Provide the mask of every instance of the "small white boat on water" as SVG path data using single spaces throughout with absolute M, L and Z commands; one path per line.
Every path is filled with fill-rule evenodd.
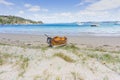
M 82 22 L 76 22 L 77 25 L 84 25 L 84 23 Z

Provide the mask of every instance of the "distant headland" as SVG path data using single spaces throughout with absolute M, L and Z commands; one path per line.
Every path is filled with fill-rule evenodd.
M 0 15 L 0 24 L 43 24 L 43 22 L 41 21 L 34 21 L 29 19 L 25 19 L 21 17 L 14 16 L 10 16 Z

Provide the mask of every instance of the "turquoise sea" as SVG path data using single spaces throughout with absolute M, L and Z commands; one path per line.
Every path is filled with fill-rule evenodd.
M 112 22 L 105 22 L 97 23 L 97 27 L 94 26 L 90 26 L 94 24 L 90 22 L 88 22 L 86 23 L 82 23 L 84 24 L 79 25 L 75 23 L 60 23 L 56 24 L 58 23 L 54 24 L 42 24 L 26 25 L 0 25 L 0 33 L 5 33 L 20 34 L 27 34 L 42 35 L 46 34 L 51 35 L 74 35 L 72 36 L 76 35 L 74 36 L 81 35 L 88 35 L 103 36 L 120 36 L 120 24 L 116 24 Z

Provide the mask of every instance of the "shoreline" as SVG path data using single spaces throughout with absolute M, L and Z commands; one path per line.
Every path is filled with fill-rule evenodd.
M 68 39 L 68 44 L 74 44 L 78 46 L 79 47 L 84 47 L 84 46 L 92 48 L 101 47 L 110 49 L 114 50 L 118 49 L 116 50 L 120 50 L 120 37 L 112 36 L 95 36 L 81 35 L 83 36 L 79 35 L 81 36 L 66 36 Z M 46 43 L 46 38 L 47 40 L 46 36 L 42 35 L 38 35 L 22 34 L 8 34 L 0 33 L 0 43 L 13 45 L 17 45 L 21 46 L 26 45 L 32 45 L 36 46 L 41 45 L 47 45 L 45 46 L 49 45 Z M 55 36 L 50 36 L 53 37 Z
M 120 37 L 120 33 L 119 35 L 113 35 L 114 33 L 104 33 L 106 34 L 98 33 L 91 33 L 87 32 L 89 33 L 85 32 L 81 32 L 78 34 L 66 34 L 68 33 L 64 34 L 56 34 L 58 33 L 54 34 L 56 33 L 52 34 L 48 34 L 48 35 L 53 36 L 59 35 L 60 36 L 64 36 L 77 37 Z M 41 34 L 35 33 L 8 33 L 0 32 L 0 34 L 4 34 L 17 35 L 26 35 L 30 36 L 28 35 L 41 36 L 45 36 L 43 35 L 48 33 L 45 33 L 43 34 L 42 32 Z M 117 33 L 115 33 L 115 34 L 116 34 Z

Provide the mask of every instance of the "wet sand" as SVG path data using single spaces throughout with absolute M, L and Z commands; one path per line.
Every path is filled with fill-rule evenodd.
M 70 43 L 77 45 L 79 47 L 84 47 L 84 46 L 93 48 L 100 47 L 104 47 L 109 49 L 109 48 L 113 50 L 120 50 L 120 37 L 104 36 L 88 36 L 85 35 L 81 36 L 67 36 L 68 40 L 68 44 L 72 44 Z M 47 37 L 43 35 L 37 35 L 21 34 L 4 34 L 0 33 L 0 43 L 4 44 L 17 45 L 21 46 L 26 45 L 32 45 L 36 46 L 40 45 L 44 45 L 48 46 L 47 45 L 46 41 Z M 55 36 L 50 36 L 53 37 Z

